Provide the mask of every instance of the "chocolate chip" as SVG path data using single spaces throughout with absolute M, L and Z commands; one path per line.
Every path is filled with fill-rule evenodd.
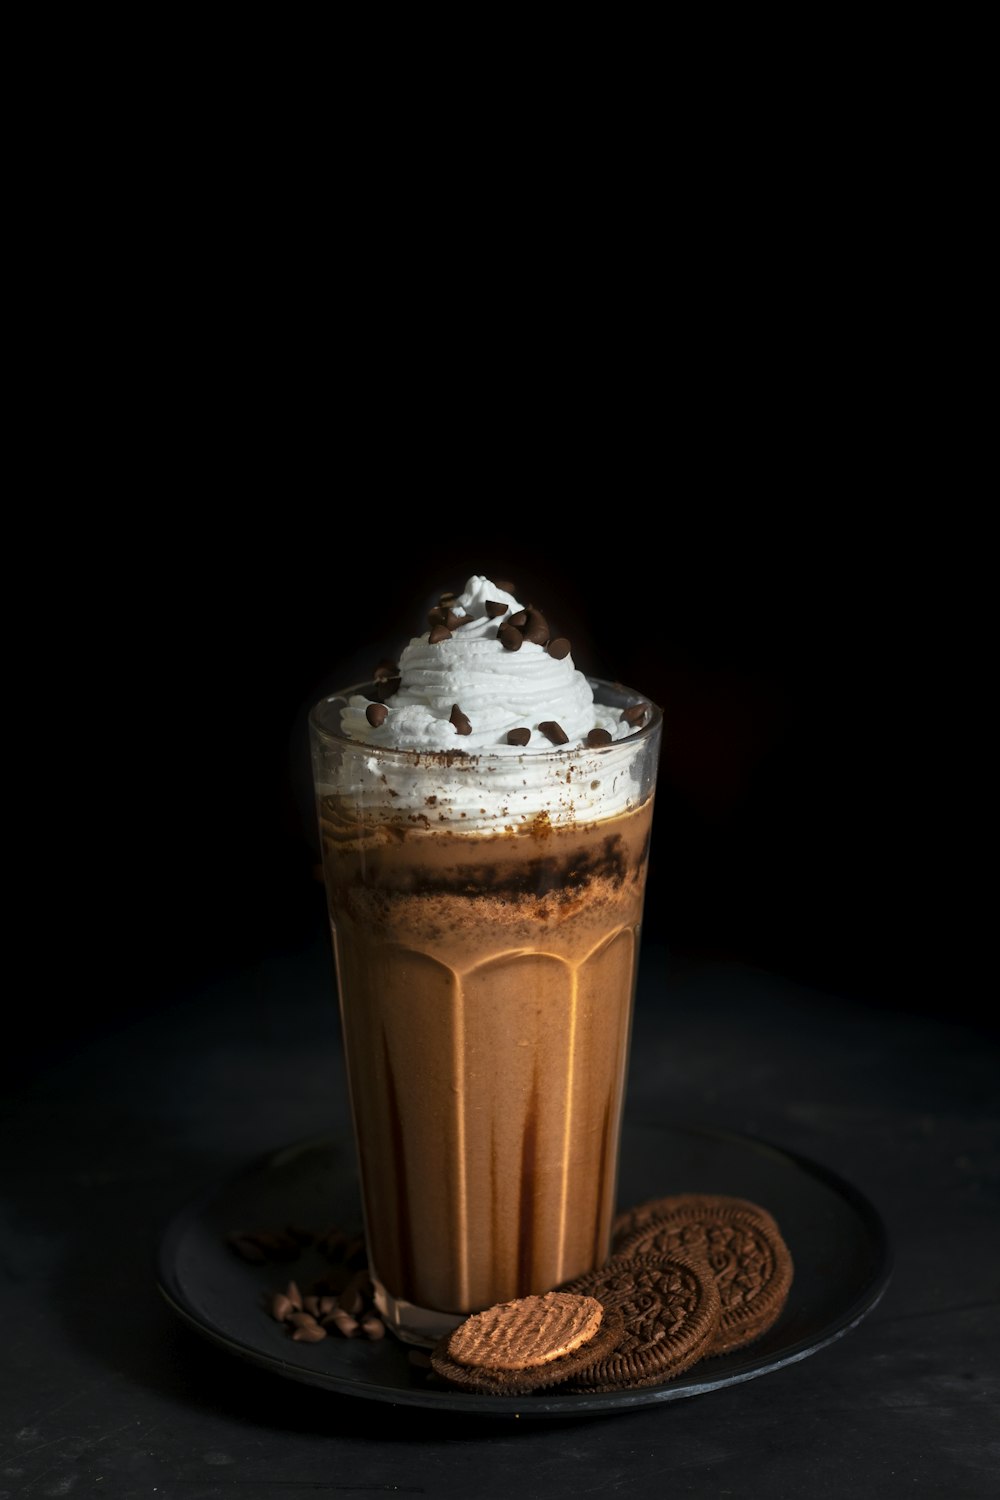
M 526 610 L 522 610 L 511 617 L 509 623 L 520 630 L 526 625 L 528 616 Z
M 401 677 L 397 668 L 396 675 L 381 679 L 376 679 L 371 683 L 370 696 L 372 700 L 381 703 L 385 702 L 399 691 L 401 684 Z
M 436 644 L 446 640 L 451 639 L 451 632 L 444 624 L 439 624 L 432 627 L 429 634 L 429 644 Z
M 523 643 L 523 637 L 518 629 L 509 622 L 499 629 L 498 637 L 504 648 L 510 651 L 518 651 Z
M 400 671 L 398 664 L 391 660 L 386 658 L 379 661 L 374 668 L 373 676 L 373 680 L 377 682 L 382 682 L 399 675 Z
M 508 580 L 504 580 L 497 578 L 494 582 L 496 587 L 500 590 L 514 597 L 517 595 L 517 591 L 513 583 Z
M 301 1328 L 318 1327 L 316 1318 L 310 1313 L 304 1312 L 292 1312 L 287 1314 L 285 1320 L 294 1327 Z
M 457 703 L 452 706 L 450 721 L 454 726 L 457 733 L 464 736 L 471 734 L 471 725 L 469 719 L 462 711 Z
M 361 1269 L 354 1274 L 337 1298 L 336 1306 L 350 1315 L 357 1317 L 371 1307 L 374 1289 L 367 1269 Z
M 360 1330 L 358 1320 L 339 1308 L 334 1310 L 326 1321 L 328 1325 L 335 1326 L 344 1337 L 351 1338 L 357 1336 Z
M 386 1329 L 381 1319 L 377 1314 L 371 1313 L 361 1320 L 361 1330 L 368 1340 L 378 1340 L 384 1337 Z
M 446 608 L 452 606 L 458 596 L 454 591 L 445 591 L 439 597 L 439 606 Z
M 606 745 L 612 743 L 612 735 L 605 729 L 600 727 L 596 727 L 588 732 L 586 739 L 586 746 L 593 748 Z
M 431 630 L 442 626 L 452 631 L 462 625 L 469 623 L 471 618 L 468 614 L 459 615 L 449 606 L 438 606 L 430 610 L 428 614 L 428 624 Z
M 559 637 L 548 642 L 547 650 L 549 655 L 558 660 L 562 660 L 569 655 L 571 648 L 570 641 L 564 637 Z
M 294 1306 L 290 1299 L 281 1292 L 277 1292 L 272 1296 L 271 1307 L 272 1316 L 278 1321 L 284 1321 L 286 1317 L 294 1311 Z
M 550 633 L 548 624 L 541 612 L 530 606 L 526 612 L 526 622 L 524 628 L 524 636 L 526 640 L 544 647 L 548 642 Z
M 509 730 L 507 736 L 507 743 L 511 745 L 523 746 L 529 742 L 531 733 L 530 729 L 526 727 L 519 727 Z
M 644 720 L 649 710 L 649 704 L 645 702 L 640 702 L 623 710 L 620 716 L 620 720 L 634 726 L 641 724 Z
M 485 601 L 485 612 L 488 618 L 498 618 L 507 613 L 508 607 L 506 604 L 498 601 Z
M 295 1328 L 292 1337 L 293 1341 L 315 1343 L 324 1340 L 327 1336 L 326 1330 L 314 1322 L 310 1325 L 302 1325 Z
M 388 710 L 384 704 L 378 703 L 369 703 L 366 709 L 366 719 L 371 726 L 377 728 L 384 724 L 388 716 Z
M 545 721 L 539 723 L 538 728 L 553 744 L 560 745 L 568 742 L 568 737 L 566 733 L 556 721 Z

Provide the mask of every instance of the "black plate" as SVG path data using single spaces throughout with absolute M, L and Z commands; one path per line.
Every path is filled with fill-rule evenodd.
M 891 1255 L 885 1228 L 875 1209 L 859 1191 L 825 1167 L 754 1138 L 681 1126 L 625 1129 L 619 1198 L 622 1207 L 671 1192 L 714 1192 L 749 1198 L 769 1209 L 779 1222 L 793 1259 L 796 1274 L 782 1317 L 762 1339 L 740 1351 L 706 1360 L 664 1385 L 611 1394 L 561 1394 L 554 1390 L 527 1397 L 484 1396 L 427 1384 L 426 1375 L 411 1362 L 409 1349 L 390 1336 L 375 1343 L 332 1336 L 318 1344 L 295 1343 L 265 1309 L 266 1293 L 284 1286 L 291 1275 L 301 1282 L 320 1275 L 326 1266 L 316 1250 L 307 1250 L 295 1265 L 248 1265 L 225 1244 L 230 1231 L 298 1224 L 318 1228 L 359 1222 L 358 1195 L 353 1144 L 326 1139 L 301 1142 L 273 1153 L 186 1207 L 170 1224 L 159 1250 L 159 1287 L 171 1307 L 201 1333 L 236 1354 L 286 1377 L 353 1396 L 393 1403 L 488 1415 L 550 1418 L 606 1414 L 701 1394 L 762 1375 L 809 1356 L 852 1329 L 877 1304 L 891 1276 Z

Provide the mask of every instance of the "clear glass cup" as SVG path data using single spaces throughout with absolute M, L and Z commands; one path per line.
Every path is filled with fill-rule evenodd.
M 642 728 L 606 746 L 507 755 L 396 751 L 348 740 L 340 732 L 340 711 L 352 694 L 378 699 L 387 685 L 369 682 L 329 696 L 310 713 L 313 771 L 369 1260 L 379 1310 L 391 1331 L 407 1342 L 429 1345 L 473 1310 L 551 1288 L 602 1263 L 609 1253 L 661 726 L 660 710 L 649 703 Z M 591 679 L 596 700 L 620 711 L 645 701 L 626 687 Z

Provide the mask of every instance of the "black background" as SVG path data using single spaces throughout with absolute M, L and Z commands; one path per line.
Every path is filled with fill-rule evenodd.
M 12 221 L 10 471 L 5 519 L 8 985 L 3 1025 L 5 1285 L 10 1287 L 7 1474 L 36 1491 L 87 1475 L 109 1493 L 411 1487 L 435 1493 L 588 1491 L 599 1478 L 691 1494 L 987 1494 L 995 1468 L 996 1054 L 980 1030 L 992 961 L 992 546 L 977 454 L 984 444 L 982 217 L 974 86 L 949 114 L 932 66 L 895 70 L 913 85 L 824 89 L 822 70 L 746 110 L 706 109 L 710 88 L 668 104 L 659 133 L 640 104 L 598 96 L 547 131 L 519 101 L 472 130 L 434 100 L 404 114 L 355 50 L 342 74 L 365 82 L 344 129 L 254 68 L 228 67 L 230 87 L 155 89 L 155 66 L 139 51 L 144 87 L 21 130 L 13 156 L 30 188 Z M 646 912 L 651 964 L 640 975 L 639 1108 L 775 1141 L 844 1173 L 884 1214 L 899 1266 L 885 1301 L 858 1330 L 803 1365 L 664 1412 L 538 1434 L 457 1430 L 263 1383 L 173 1321 L 153 1285 L 159 1232 L 179 1204 L 258 1154 L 328 1126 L 334 1028 L 311 812 L 305 714 L 314 696 L 362 675 L 421 626 L 428 595 L 495 568 L 537 597 L 585 670 L 620 678 L 662 703 L 666 724 Z

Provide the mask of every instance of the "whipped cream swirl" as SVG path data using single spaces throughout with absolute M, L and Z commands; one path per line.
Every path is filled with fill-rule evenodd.
M 633 731 L 616 710 L 595 705 L 592 688 L 569 654 L 558 660 L 543 646 L 526 639 L 516 651 L 507 649 L 498 638 L 498 629 L 526 607 L 483 575 L 473 575 L 450 608 L 468 622 L 456 626 L 450 638 L 430 644 L 430 632 L 411 640 L 400 656 L 401 683 L 397 692 L 385 700 L 388 712 L 383 724 L 374 727 L 365 716 L 371 700 L 356 694 L 342 713 L 342 732 L 355 740 L 391 748 L 520 756 L 553 751 L 553 742 L 539 725 L 555 721 L 567 736 L 567 746 L 583 746 L 590 731 L 600 727 L 619 740 Z M 459 736 L 451 717 L 456 703 L 469 722 L 470 732 Z M 531 736 L 525 745 L 508 744 L 508 731 L 527 727 Z M 486 612 L 487 603 L 506 605 L 506 614 L 491 616 Z

